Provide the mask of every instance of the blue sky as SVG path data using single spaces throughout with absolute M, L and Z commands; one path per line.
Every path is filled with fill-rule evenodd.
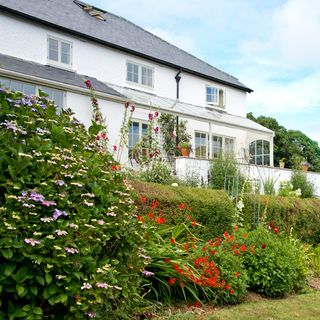
M 124 0 L 86 0 L 92 4 L 129 20 L 172 43 L 214 66 L 237 77 L 242 82 L 254 90 L 248 97 L 248 112 L 252 111 L 255 116 L 263 115 L 273 117 L 288 129 L 300 130 L 320 143 L 320 122 L 319 118 L 320 100 L 320 0 L 161 0 L 138 0 L 134 1 Z

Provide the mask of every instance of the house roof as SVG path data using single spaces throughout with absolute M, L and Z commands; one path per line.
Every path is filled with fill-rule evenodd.
M 20 59 L 18 58 L 6 55 L 0 54 L 0 69 L 16 72 L 20 74 L 23 74 L 36 77 L 40 79 L 50 80 L 61 83 L 72 85 L 81 88 L 86 88 L 85 80 L 89 79 L 96 91 L 124 98 L 122 95 L 102 82 L 92 77 L 84 75 L 71 71 L 47 65 L 44 65 L 37 63 Z
M 194 119 L 196 118 L 204 121 L 236 128 L 240 127 L 274 135 L 273 131 L 247 118 L 229 114 L 222 110 L 209 109 L 204 107 L 186 103 L 176 100 L 163 97 L 137 90 L 108 83 L 108 85 L 135 103 L 153 109 L 155 108 L 161 111 L 168 112 L 185 117 Z
M 252 90 L 243 84 L 236 78 L 214 67 L 145 30 L 121 17 L 102 10 L 99 15 L 105 19 L 99 19 L 91 15 L 83 9 L 84 4 L 80 1 L 72 0 L 0 0 L 0 10 L 11 13 L 69 32 L 73 33 L 100 43 L 155 61 L 189 73 L 241 89 L 248 92 L 252 92 Z

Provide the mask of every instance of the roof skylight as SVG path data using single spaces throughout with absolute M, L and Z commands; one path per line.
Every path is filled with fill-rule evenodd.
M 106 21 L 105 20 L 104 14 L 107 12 L 103 10 L 86 3 L 78 0 L 74 0 L 74 4 L 75 3 L 80 6 L 83 10 L 92 16 L 100 20 Z

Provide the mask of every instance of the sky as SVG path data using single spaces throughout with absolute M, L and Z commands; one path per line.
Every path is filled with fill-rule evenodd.
M 287 128 L 301 131 L 320 144 L 320 118 L 318 113 L 320 109 L 320 0 L 157 0 L 85 0 L 100 8 L 123 17 L 218 68 L 236 77 L 244 84 L 255 91 L 247 97 L 247 110 L 257 116 L 263 115 L 275 118 L 282 125 Z

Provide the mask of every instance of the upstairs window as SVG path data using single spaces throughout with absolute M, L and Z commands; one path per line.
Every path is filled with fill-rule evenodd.
M 150 68 L 135 63 L 127 62 L 127 81 L 149 87 L 153 88 L 153 76 L 154 72 L 152 68 Z
M 71 65 L 71 57 L 72 45 L 70 42 L 66 41 L 50 36 L 48 38 L 48 62 L 51 63 L 62 66 L 70 67 Z
M 225 91 L 224 89 L 213 86 L 206 86 L 206 105 L 210 106 L 214 106 L 222 108 L 226 107 L 225 106 Z
M 260 165 L 265 165 L 269 166 L 270 164 L 270 144 L 268 141 L 264 140 L 257 140 L 250 143 L 249 148 L 250 159 L 249 163 L 251 164 Z

